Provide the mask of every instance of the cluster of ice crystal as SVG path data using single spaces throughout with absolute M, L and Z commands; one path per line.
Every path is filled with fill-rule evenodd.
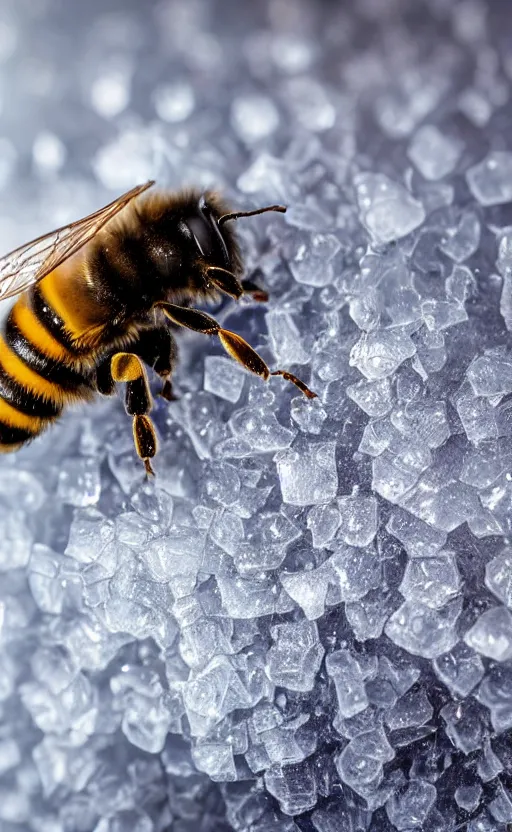
M 8 832 L 391 832 L 397 830 L 504 832 L 512 822 L 512 357 L 509 340 L 512 329 L 512 57 L 508 5 L 484 0 L 418 0 L 413 13 L 407 0 L 332 3 L 309 0 L 94 2 L 71 14 L 56 2 L 7 4 L 0 12 L 0 94 L 2 106 L 0 235 L 5 248 L 84 214 L 149 176 L 166 185 L 221 186 L 235 205 L 251 207 L 284 201 L 289 211 L 238 223 L 249 277 L 269 289 L 269 305 L 226 303 L 214 313 L 258 348 L 272 367 L 290 368 L 319 395 L 311 402 L 278 377 L 266 385 L 233 363 L 214 341 L 184 334 L 175 382 L 177 402 L 156 402 L 154 416 L 161 438 L 156 481 L 148 484 L 134 451 L 130 423 L 120 402 L 102 401 L 66 416 L 53 430 L 0 464 L 0 828 Z

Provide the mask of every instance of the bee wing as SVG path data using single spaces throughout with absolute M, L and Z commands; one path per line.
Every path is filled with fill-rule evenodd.
M 94 237 L 100 229 L 133 199 L 152 186 L 155 181 L 149 181 L 130 190 L 99 210 L 79 220 L 55 230 L 19 247 L 0 259 L 0 301 L 20 293 L 42 279 L 73 255 Z

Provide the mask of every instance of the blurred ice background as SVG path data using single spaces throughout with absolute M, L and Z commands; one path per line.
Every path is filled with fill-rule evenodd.
M 269 306 L 225 304 L 216 314 L 256 345 L 272 365 L 290 366 L 320 394 L 312 404 L 277 379 L 267 386 L 230 363 L 213 340 L 183 335 L 175 404 L 158 403 L 155 416 L 162 439 L 155 488 L 144 484 L 121 403 L 107 401 L 69 415 L 46 437 L 0 463 L 0 831 L 4 832 L 348 832 L 403 830 L 498 832 L 512 822 L 512 355 L 512 28 L 509 3 L 478 0 L 362 0 L 356 2 L 149 0 L 1 0 L 0 7 L 0 239 L 3 250 L 86 213 L 150 176 L 171 187 L 186 183 L 221 186 L 237 205 L 251 207 L 278 200 L 290 205 L 285 218 L 270 215 L 239 224 L 250 274 L 270 288 Z

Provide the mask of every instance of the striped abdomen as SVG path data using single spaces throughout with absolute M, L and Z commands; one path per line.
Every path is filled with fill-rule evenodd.
M 94 390 L 89 371 L 80 369 L 80 364 L 87 365 L 87 354 L 83 351 L 77 352 L 67 332 L 63 321 L 45 296 L 45 286 L 47 279 L 20 296 L 11 311 L 0 335 L 0 452 L 12 451 L 36 436 L 59 417 L 66 403 L 82 399 L 90 399 Z

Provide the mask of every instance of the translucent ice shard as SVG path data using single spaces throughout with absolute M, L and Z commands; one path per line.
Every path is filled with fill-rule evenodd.
M 273 351 L 279 365 L 302 364 L 306 363 L 309 358 L 309 354 L 305 347 L 302 336 L 292 315 L 288 312 L 284 310 L 276 309 L 267 313 L 266 319 Z
M 426 820 L 430 810 L 434 805 L 437 794 L 435 786 L 426 780 L 412 780 L 402 789 L 390 798 L 386 805 L 386 812 L 391 823 L 399 830 L 420 829 Z
M 356 176 L 355 182 L 361 220 L 378 243 L 386 243 L 406 236 L 421 224 L 425 218 L 425 212 L 422 205 L 402 186 L 382 174 L 362 173 Z
M 271 679 L 277 686 L 288 688 L 296 691 L 307 691 L 312 689 L 316 673 L 320 665 L 324 652 L 319 640 L 317 627 L 314 622 L 300 621 L 296 623 L 285 623 L 277 625 L 271 630 L 274 642 L 268 653 L 268 672 Z
M 353 347 L 350 354 L 350 365 L 356 367 L 370 381 L 378 381 L 389 376 L 408 358 L 412 357 L 416 350 L 409 333 L 406 328 L 395 327 L 391 329 L 381 330 L 363 334 L 360 339 Z
M 491 206 L 509 202 L 512 198 L 512 153 L 505 151 L 491 151 L 483 161 L 468 169 L 466 176 L 470 190 L 479 203 L 485 206 Z
M 328 673 L 334 681 L 336 689 L 338 707 L 340 716 L 346 718 L 353 716 L 368 707 L 368 700 L 365 689 L 364 676 L 358 663 L 348 651 L 340 650 L 330 654 L 326 658 L 326 668 Z
M 284 573 L 281 577 L 281 583 L 288 594 L 302 609 L 307 619 L 312 620 L 320 618 L 325 610 L 325 604 L 329 585 L 335 583 L 335 574 L 328 563 L 316 569 L 308 571 L 302 571 L 295 573 Z
M 392 406 L 392 395 L 390 382 L 388 378 L 384 378 L 373 381 L 362 380 L 354 384 L 347 387 L 347 395 L 356 402 L 364 412 L 373 417 L 381 417 L 387 414 L 390 410 Z
M 417 130 L 408 148 L 408 156 L 423 176 L 429 180 L 438 180 L 451 173 L 458 161 L 463 149 L 462 143 L 458 139 L 445 136 L 435 125 L 424 125 Z
M 243 369 L 234 362 L 223 356 L 206 356 L 205 360 L 204 383 L 204 389 L 231 403 L 236 403 L 240 396 L 246 375 Z
M 455 628 L 461 609 L 461 602 L 457 600 L 449 603 L 440 610 L 434 610 L 418 602 L 406 601 L 399 609 L 395 611 L 386 624 L 385 631 L 389 638 L 397 644 L 412 653 L 427 658 L 434 658 L 441 655 L 451 649 L 458 640 Z
M 486 566 L 485 573 L 485 582 L 490 591 L 503 603 L 512 610 L 512 550 L 507 547 L 500 554 L 495 556 Z
M 374 497 L 356 493 L 347 496 L 339 497 L 338 502 L 340 513 L 340 527 L 338 535 L 347 545 L 358 547 L 364 547 L 370 544 L 374 538 L 377 531 L 378 518 L 377 513 L 377 503 Z
M 481 231 L 480 222 L 474 210 L 468 210 L 463 213 L 457 226 L 447 228 L 440 247 L 444 253 L 457 263 L 462 263 L 469 258 L 477 251 L 480 241 Z
M 296 815 L 309 810 L 315 806 L 317 800 L 316 785 L 311 766 L 306 762 L 301 764 L 282 766 L 275 764 L 270 767 L 265 774 L 265 783 L 268 790 L 278 801 L 284 813 L 288 815 Z
M 338 480 L 335 459 L 335 444 L 331 442 L 325 443 L 312 443 L 281 452 L 276 457 L 277 468 L 284 502 L 289 504 L 302 506 L 326 503 L 333 499 L 337 492 Z
M 480 654 L 501 662 L 505 662 L 512 659 L 512 613 L 504 607 L 495 607 L 483 613 L 466 633 L 464 637 L 467 644 Z
M 499 347 L 485 351 L 483 355 L 476 357 L 469 366 L 467 372 L 467 377 L 476 396 L 482 396 L 491 397 L 508 393 L 512 391 L 512 360 L 505 349 Z
M 438 609 L 452 599 L 460 592 L 461 580 L 453 553 L 447 552 L 441 552 L 435 556 L 423 559 L 419 558 L 412 558 L 407 565 L 400 587 L 400 592 L 410 603 L 418 602 L 434 609 Z
M 289 264 L 296 280 L 300 283 L 322 287 L 333 281 L 330 263 L 341 249 L 341 244 L 334 234 L 321 234 L 317 233 L 312 235 L 310 242 L 301 242 L 294 259 Z
M 484 666 L 479 656 L 466 644 L 459 642 L 451 651 L 436 658 L 433 663 L 436 672 L 440 679 L 458 696 L 465 697 L 473 690 L 483 677 L 484 673 Z

